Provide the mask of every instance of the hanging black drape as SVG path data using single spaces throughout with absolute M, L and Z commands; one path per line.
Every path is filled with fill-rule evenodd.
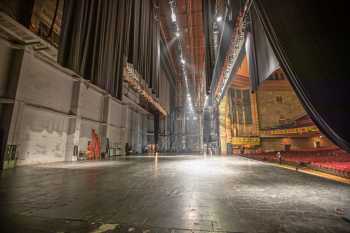
M 159 54 L 159 26 L 157 17 L 158 9 L 156 0 L 102 0 L 65 0 L 64 5 L 60 47 L 59 50 L 59 62 L 64 66 L 71 69 L 98 86 L 106 90 L 115 96 L 121 98 L 122 94 L 122 79 L 123 65 L 126 59 L 133 64 L 136 69 L 147 82 L 154 92 L 157 92 L 158 84 Z
M 212 78 L 213 70 L 215 63 L 215 58 L 214 43 L 213 39 L 214 35 L 213 28 L 214 17 L 215 11 L 214 5 L 215 7 L 215 0 L 202 0 L 203 10 L 203 25 L 205 37 L 205 43 L 206 47 L 205 52 L 205 58 L 206 80 L 206 90 L 207 94 L 209 94 Z
M 218 42 L 221 42 L 217 50 L 217 54 L 216 61 L 213 71 L 212 76 L 212 87 L 214 87 L 218 81 L 221 73 L 221 70 L 223 67 L 226 56 L 231 44 L 232 37 L 234 26 L 233 21 L 229 21 L 231 22 L 225 22 L 225 27 L 223 27 L 222 36 L 222 40 Z
M 256 12 L 254 3 L 249 13 L 249 23 L 248 30 L 250 31 L 247 36 L 246 46 L 247 50 L 247 55 L 249 66 L 251 85 L 252 91 L 255 91 L 260 84 L 270 76 L 273 72 L 279 68 L 279 64 L 277 59 L 273 51 L 270 43 L 267 37 L 262 23 Z
M 229 47 L 231 43 L 231 39 L 233 31 L 234 25 L 240 12 L 242 4 L 241 5 L 241 0 L 232 0 L 228 1 L 225 5 L 225 12 L 216 12 L 216 0 L 202 0 L 203 10 L 203 19 L 205 39 L 206 48 L 205 53 L 206 77 L 206 90 L 208 94 L 211 86 L 215 86 L 217 80 L 224 62 L 225 57 Z M 214 46 L 214 45 L 214 24 L 217 24 L 217 29 L 220 36 L 222 32 L 222 39 L 217 37 L 219 45 L 216 52 Z M 216 17 L 220 16 L 225 19 L 221 22 L 216 22 Z M 222 27 L 223 24 L 226 27 Z M 218 15 L 223 14 L 225 15 Z
M 133 0 L 133 5 L 132 10 L 129 53 L 128 54 L 128 62 L 132 63 L 138 72 L 143 75 L 143 77 L 148 85 L 153 91 L 153 93 L 159 94 L 159 76 L 160 54 L 160 44 L 159 11 L 158 1 L 145 0 Z
M 29 27 L 31 23 L 31 20 L 33 12 L 34 4 L 34 0 L 28 0 L 24 1 L 20 0 L 0 0 L 0 11 L 4 12 L 26 27 Z
M 350 84 L 348 59 L 350 50 L 349 26 L 347 1 L 343 0 L 332 2 L 321 0 L 256 0 L 254 3 L 268 38 L 279 62 L 308 113 L 323 133 L 327 135 L 331 140 L 344 149 L 350 151 L 350 126 L 348 122 L 350 118 L 350 110 L 349 95 Z

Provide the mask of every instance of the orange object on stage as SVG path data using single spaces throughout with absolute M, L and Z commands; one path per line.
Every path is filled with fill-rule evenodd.
M 92 133 L 91 137 L 92 139 L 92 143 L 94 159 L 96 159 L 96 160 L 100 158 L 100 140 L 94 129 L 92 129 Z

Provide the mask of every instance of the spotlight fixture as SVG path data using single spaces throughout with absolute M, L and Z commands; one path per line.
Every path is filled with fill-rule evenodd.
M 218 16 L 216 19 L 217 22 L 221 22 L 223 18 L 221 17 L 223 16 Z

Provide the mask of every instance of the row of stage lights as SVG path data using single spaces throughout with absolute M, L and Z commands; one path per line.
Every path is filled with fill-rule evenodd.
M 175 7 L 176 9 L 175 3 L 176 2 L 172 0 L 170 1 L 169 1 L 171 12 L 171 19 L 172 21 L 175 25 L 176 26 L 176 30 L 175 35 L 178 41 L 178 44 L 180 52 L 180 59 L 183 75 L 185 81 L 186 91 L 187 94 L 186 95 L 190 112 L 193 113 L 193 105 L 191 96 L 188 83 L 188 79 L 186 71 L 186 62 L 183 56 L 182 46 L 181 42 L 181 36 L 179 27 L 177 23 L 177 18 L 175 12 Z
M 171 19 L 172 23 L 174 23 L 176 27 L 176 30 L 175 35 L 178 40 L 178 44 L 180 52 L 180 61 L 182 65 L 182 69 L 186 87 L 187 99 L 189 103 L 189 108 L 192 113 L 193 111 L 193 107 L 191 95 L 189 89 L 188 80 L 186 72 L 186 67 L 185 69 L 186 62 L 183 56 L 181 41 L 181 36 L 179 27 L 177 23 L 176 10 L 175 12 L 176 4 L 174 0 L 170 0 L 169 2 L 171 11 Z M 222 22 L 223 18 L 222 16 L 217 16 L 216 20 L 218 23 Z M 206 94 L 204 106 L 207 106 L 209 97 Z

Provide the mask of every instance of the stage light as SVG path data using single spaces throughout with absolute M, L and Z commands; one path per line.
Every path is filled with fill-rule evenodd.
M 222 20 L 222 16 L 218 16 L 216 19 L 217 22 L 221 22 Z
M 175 33 L 176 37 L 180 37 L 180 33 L 178 32 Z
M 176 21 L 176 16 L 172 11 L 171 15 L 171 19 L 174 24 Z
M 181 63 L 184 64 L 186 63 L 184 59 L 181 59 Z

